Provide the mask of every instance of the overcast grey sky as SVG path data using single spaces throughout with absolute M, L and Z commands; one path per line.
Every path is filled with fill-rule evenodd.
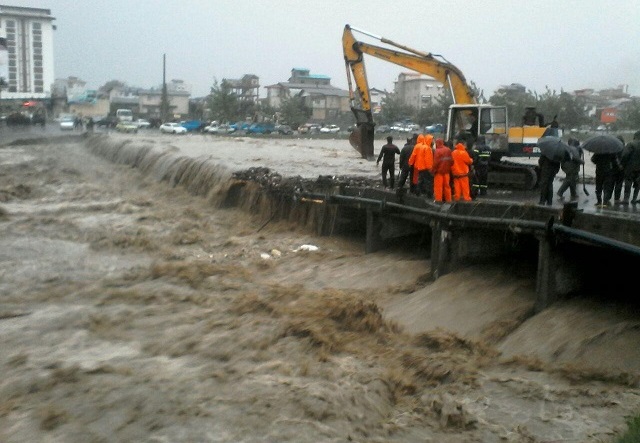
M 76 76 L 86 81 L 90 88 L 97 88 L 113 78 L 145 89 L 162 83 L 162 56 L 167 55 L 167 79 L 181 79 L 193 86 L 192 96 L 206 95 L 214 81 L 250 74 L 259 75 L 261 87 L 288 80 L 292 68 L 307 68 L 313 74 L 330 75 L 333 86 L 348 89 L 340 39 L 345 25 L 349 24 L 416 49 L 443 55 L 489 96 L 501 85 L 517 82 L 541 94 L 546 86 L 558 92 L 586 88 L 602 89 L 626 83 L 632 95 L 640 95 L 640 2 L 636 0 L 483 0 L 479 1 L 447 0 L 324 0 L 317 2 L 283 0 L 0 0 L 5 5 L 50 8 L 57 28 L 54 34 L 55 78 Z M 397 75 L 406 69 L 365 56 L 370 87 L 391 90 Z M 377 43 L 366 36 L 359 36 L 364 41 Z

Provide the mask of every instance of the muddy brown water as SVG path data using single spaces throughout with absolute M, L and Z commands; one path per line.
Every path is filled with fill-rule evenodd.
M 504 264 L 474 266 L 429 282 L 429 260 L 404 249 L 364 255 L 362 238 L 319 237 L 295 220 L 268 220 L 271 214 L 258 186 L 245 184 L 237 207 L 223 207 L 235 170 L 258 165 L 276 168 L 281 161 L 311 177 L 333 170 L 337 161 L 345 172 L 375 177 L 378 171 L 337 141 L 232 140 L 111 135 L 92 140 L 0 146 L 0 411 L 0 441 L 7 442 L 170 442 L 360 441 L 365 442 L 608 442 L 625 428 L 625 418 L 638 413 L 640 402 L 638 383 L 640 324 L 635 308 L 577 295 L 533 316 L 535 289 L 531 276 Z

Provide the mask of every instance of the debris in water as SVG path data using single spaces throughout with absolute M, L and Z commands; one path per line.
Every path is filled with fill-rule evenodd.
M 314 245 L 304 244 L 294 250 L 294 252 L 303 251 L 316 251 L 320 248 Z

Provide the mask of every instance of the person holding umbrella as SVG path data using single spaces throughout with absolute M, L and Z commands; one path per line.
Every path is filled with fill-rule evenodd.
M 560 137 L 552 136 L 543 136 L 538 141 L 538 146 L 541 154 L 538 161 L 539 169 L 540 205 L 552 205 L 553 197 L 553 182 L 560 169 L 561 162 L 570 155 L 570 147 L 562 141 Z
M 595 205 L 603 207 L 609 207 L 611 204 L 611 198 L 614 190 L 615 178 L 615 174 L 621 167 L 616 154 L 612 153 L 596 153 L 592 155 L 591 160 L 596 166 L 595 175 L 595 192 L 597 201 Z
M 614 179 L 613 196 L 615 205 L 622 204 L 621 198 L 623 189 L 624 179 L 624 166 L 622 158 L 622 150 L 616 154 L 617 160 L 621 167 L 614 171 Z M 624 145 L 626 140 L 620 135 L 616 136 Z
M 569 155 L 566 155 L 561 164 L 561 168 L 565 173 L 565 178 L 562 184 L 558 190 L 557 194 L 560 199 L 563 199 L 563 194 L 569 189 L 572 202 L 573 201 L 578 199 L 577 186 L 579 179 L 580 166 L 584 163 L 583 158 L 583 152 L 577 139 L 571 138 L 568 141 L 568 145 L 576 150 L 570 151 Z
M 633 197 L 631 201 L 632 204 L 640 203 L 638 196 L 640 189 L 640 130 L 634 133 L 633 140 L 626 145 L 622 154 L 622 160 L 624 167 L 624 198 L 622 202 L 624 205 L 628 204 L 631 193 L 631 189 L 633 186 Z
M 589 138 L 582 146 L 582 148 L 593 153 L 591 160 L 596 165 L 595 178 L 596 206 L 607 207 L 611 206 L 611 199 L 614 189 L 614 181 L 615 173 L 622 168 L 620 161 L 617 154 L 624 149 L 624 145 L 617 137 L 608 134 L 604 135 L 599 135 Z
M 539 205 L 552 205 L 553 195 L 553 182 L 560 169 L 561 164 L 560 161 L 554 160 L 546 156 L 541 155 L 538 162 L 540 173 L 540 194 Z

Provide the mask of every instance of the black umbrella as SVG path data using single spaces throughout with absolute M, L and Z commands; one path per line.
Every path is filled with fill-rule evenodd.
M 610 135 L 605 134 L 601 135 L 597 135 L 592 137 L 587 140 L 582 144 L 582 148 L 591 152 L 594 153 L 604 154 L 621 152 L 624 148 L 624 144 L 617 137 Z
M 582 156 L 578 148 L 579 147 L 568 145 L 568 151 L 570 155 L 572 161 L 578 162 L 579 163 L 583 163 Z
M 538 147 L 542 155 L 553 161 L 562 162 L 566 154 L 570 152 L 570 148 L 568 144 L 564 143 L 561 138 L 553 136 L 543 136 L 538 141 Z

